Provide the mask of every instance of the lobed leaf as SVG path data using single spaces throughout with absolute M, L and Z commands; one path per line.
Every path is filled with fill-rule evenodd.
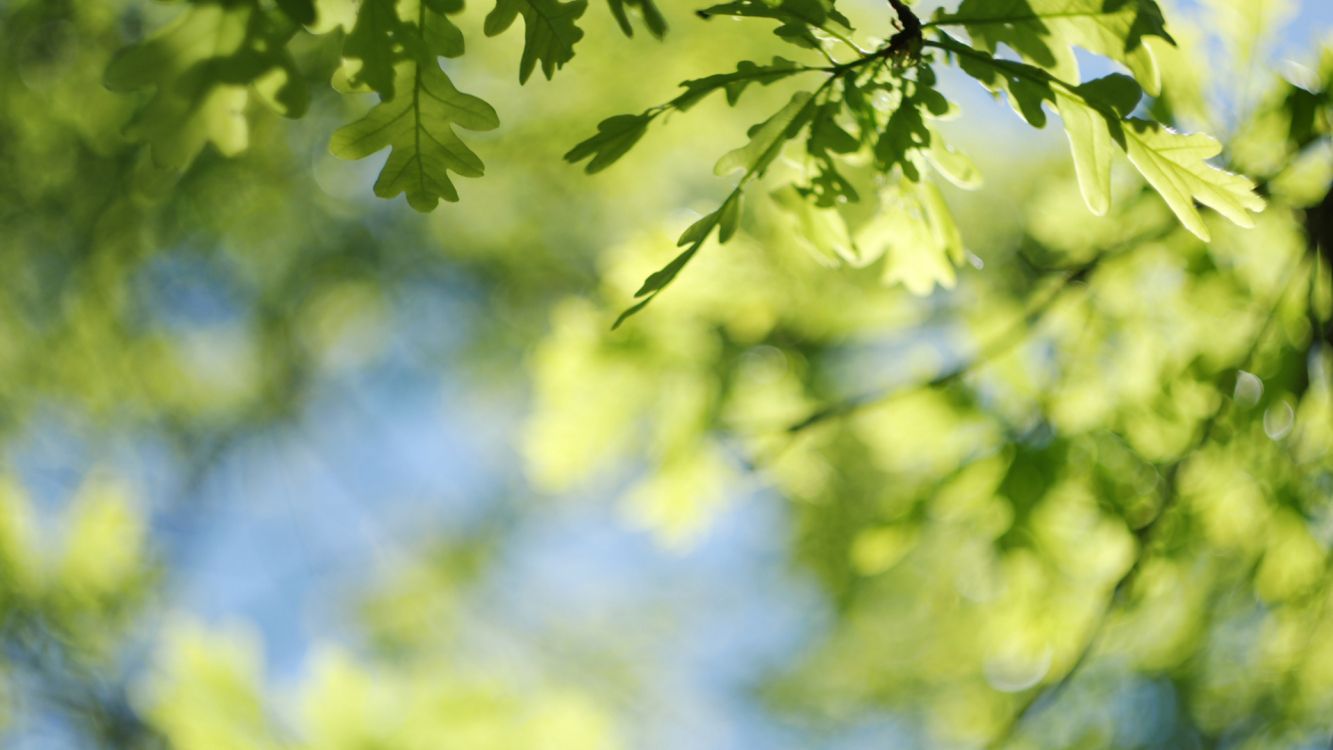
M 865 253 L 862 262 L 867 263 L 884 256 L 883 278 L 885 283 L 902 285 L 913 294 L 928 295 L 936 285 L 952 289 L 956 280 L 956 268 L 965 258 L 965 250 L 961 235 L 939 189 L 930 182 L 915 183 L 905 182 L 884 192 L 881 208 L 872 220 L 858 231 L 855 238 L 858 247 Z
M 465 50 L 465 41 L 461 30 L 448 18 L 447 14 L 456 13 L 462 10 L 463 4 L 460 0 L 424 0 L 423 5 L 429 11 L 420 15 L 419 37 L 424 47 L 424 52 L 429 56 L 452 58 L 461 56 Z
M 1204 241 L 1209 241 L 1210 234 L 1193 202 L 1197 201 L 1212 208 L 1239 226 L 1251 228 L 1254 224 L 1251 212 L 1263 211 L 1266 201 L 1254 192 L 1254 183 L 1246 177 L 1228 172 L 1209 164 L 1207 160 L 1221 153 L 1221 143 L 1204 134 L 1180 134 L 1158 123 L 1135 118 L 1126 120 L 1126 151 L 1131 162 L 1161 196 L 1187 229 Z
M 522 15 L 525 26 L 525 42 L 520 61 L 519 74 L 520 83 L 525 83 L 539 62 L 546 79 L 551 79 L 556 71 L 573 58 L 575 45 L 584 35 L 576 22 L 586 10 L 588 0 L 497 0 L 495 8 L 487 15 L 483 26 L 486 36 L 496 36 L 510 28 L 518 16 Z
M 860 254 L 849 232 L 846 222 L 836 209 L 829 207 L 822 207 L 810 200 L 791 184 L 770 192 L 770 197 L 790 218 L 801 245 L 805 247 L 821 262 L 827 265 L 834 265 L 840 261 L 860 265 Z
M 731 194 L 719 209 L 699 219 L 684 231 L 678 240 L 677 246 L 686 248 L 663 267 L 647 277 L 635 294 L 641 300 L 622 312 L 611 326 L 613 330 L 651 303 L 659 293 L 675 280 L 702 247 L 714 230 L 719 230 L 719 234 L 728 238 L 734 233 L 738 222 L 740 202 L 740 190 L 736 189 Z
M 360 63 L 349 76 L 349 82 L 354 86 L 366 86 L 390 100 L 395 96 L 395 65 L 399 57 L 399 36 L 402 22 L 397 13 L 397 0 L 363 0 L 357 12 L 356 20 L 343 45 L 343 57 Z
M 995 59 L 946 37 L 939 46 L 957 55 L 961 68 L 994 91 L 1007 91 L 1016 110 L 1036 126 L 1044 122 L 1043 103 L 1052 102 L 1064 120 L 1080 186 L 1087 204 L 1094 213 L 1103 214 L 1109 206 L 1111 144 L 1119 145 L 1142 176 L 1158 192 L 1187 229 L 1206 242 L 1210 235 L 1193 202 L 1197 201 L 1211 207 L 1241 227 L 1253 226 L 1251 213 L 1263 210 L 1265 203 L 1250 180 L 1207 163 L 1221 152 L 1221 144 L 1205 134 L 1179 134 L 1160 124 L 1130 116 L 1142 93 L 1132 79 L 1114 74 L 1076 87 L 1058 80 L 1044 70 L 1018 62 Z
M 1064 124 L 1081 192 L 1090 211 L 1097 216 L 1104 216 L 1110 208 L 1112 156 L 1117 146 L 1124 150 L 1125 140 L 1119 120 L 1133 110 L 1142 96 L 1142 91 L 1134 80 L 1122 75 L 1111 75 L 1088 83 L 1069 91 L 1062 88 L 1055 88 L 1057 110 Z
M 955 12 L 936 16 L 935 25 L 957 25 L 965 27 L 977 48 L 993 53 L 1001 43 L 1016 51 L 1025 61 L 1049 71 L 1058 78 L 1073 82 L 1080 80 L 1074 48 L 1078 47 L 1123 63 L 1147 91 L 1155 95 L 1160 92 L 1160 70 L 1152 51 L 1144 42 L 1145 37 L 1158 37 L 1170 42 L 1162 12 L 1155 0 L 965 0 Z
M 363 118 L 341 128 L 333 134 L 330 149 L 335 156 L 351 160 L 363 158 L 388 147 L 393 149 L 374 186 L 375 195 L 388 199 L 404 192 L 411 207 L 423 212 L 433 210 L 440 200 L 458 201 L 457 191 L 449 177 L 450 172 L 466 177 L 482 176 L 484 169 L 483 161 L 454 133 L 453 126 L 479 131 L 494 129 L 500 124 L 493 107 L 481 99 L 458 91 L 444 72 L 434 63 L 405 62 L 398 65 L 395 97 L 383 100 Z

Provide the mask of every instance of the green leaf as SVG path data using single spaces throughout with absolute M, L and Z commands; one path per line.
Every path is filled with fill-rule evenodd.
M 198 4 L 142 43 L 120 50 L 109 64 L 104 77 L 105 84 L 113 90 L 128 91 L 168 83 L 193 66 L 214 56 L 231 54 L 239 50 L 244 41 L 249 9 L 241 7 L 225 8 L 221 4 Z M 200 44 L 200 40 L 210 42 L 211 50 Z
M 775 32 L 778 36 L 800 47 L 815 48 L 821 43 L 814 33 L 815 29 L 826 29 L 832 22 L 844 28 L 850 28 L 849 20 L 835 9 L 832 0 L 734 0 L 697 11 L 697 15 L 705 19 L 720 15 L 725 16 L 764 18 L 776 20 L 780 23 Z
M 780 153 L 783 144 L 796 136 L 809 120 L 812 113 L 813 98 L 809 92 L 796 92 L 786 105 L 771 117 L 751 130 L 748 144 L 724 155 L 715 165 L 715 174 L 721 176 L 742 168 L 747 175 L 761 175 Z
M 358 11 L 355 24 L 345 40 L 342 53 L 344 58 L 359 61 L 359 66 L 349 75 L 349 82 L 354 86 L 367 86 L 387 99 L 394 98 L 395 65 L 399 57 L 398 36 L 402 22 L 397 13 L 395 0 L 363 0 Z
M 855 238 L 857 245 L 866 255 L 862 261 L 867 263 L 886 255 L 882 278 L 886 284 L 901 284 L 914 294 L 923 295 L 930 293 L 937 284 L 945 288 L 953 288 L 956 278 L 955 267 L 964 260 L 965 250 L 961 236 L 951 213 L 937 187 L 930 182 L 916 183 L 904 182 L 885 191 L 881 207 L 872 220 L 858 231 Z
M 1034 128 L 1043 128 L 1048 120 L 1042 105 L 1047 101 L 1054 102 L 1055 95 L 1051 87 L 1052 78 L 1044 70 L 1013 61 L 997 59 L 946 36 L 939 41 L 939 46 L 956 56 L 960 69 L 997 96 L 1002 93 L 1006 94 L 1012 109 Z
M 697 253 L 714 229 L 718 229 L 720 241 L 724 242 L 733 236 L 739 223 L 741 193 L 746 182 L 762 174 L 781 152 L 782 146 L 804 128 L 812 115 L 814 98 L 809 92 L 797 92 L 785 106 L 770 118 L 751 129 L 749 144 L 725 155 L 718 161 L 715 170 L 720 176 L 739 168 L 745 170 L 741 182 L 718 209 L 696 222 L 681 235 L 677 245 L 687 248 L 664 267 L 648 277 L 635 296 L 646 298 L 622 313 L 614 323 L 613 329 L 648 305 L 683 269 Z
M 599 123 L 597 133 L 574 147 L 563 157 L 571 163 L 576 163 L 588 157 L 592 157 L 586 168 L 586 172 L 590 174 L 603 170 L 618 160 L 634 146 L 643 136 L 654 117 L 652 114 L 613 116 Z
M 887 89 L 884 94 L 898 98 L 884 127 L 877 126 L 876 105 L 866 98 L 868 92 L 855 89 L 855 114 L 861 125 L 863 137 L 874 137 L 873 152 L 878 169 L 887 173 L 897 167 L 907 180 L 920 181 L 921 170 L 935 148 L 938 138 L 927 124 L 927 119 L 947 116 L 951 111 L 950 102 L 934 87 L 936 79 L 929 69 L 922 69 L 913 81 L 903 81 L 899 86 Z M 948 151 L 942 142 L 938 145 L 941 170 L 956 169 L 955 177 L 967 184 L 979 178 L 964 156 Z
M 316 11 L 313 0 L 277 0 L 278 7 L 293 21 L 299 24 L 306 25 L 312 24 L 316 19 Z
M 720 229 L 729 238 L 735 230 L 739 214 L 740 189 L 732 192 L 720 208 L 696 221 L 681 234 L 676 246 L 686 248 L 663 267 L 647 277 L 635 294 L 641 300 L 622 312 L 613 324 L 612 329 L 616 329 L 628 319 L 642 310 L 655 299 L 658 294 L 677 278 L 686 265 L 692 260 L 715 229 Z
M 253 5 L 200 2 L 142 44 L 123 49 L 109 62 L 104 81 L 109 88 L 126 91 L 153 87 L 153 95 L 126 127 L 126 137 L 149 142 L 155 164 L 171 170 L 182 170 L 210 143 L 224 155 L 236 155 L 248 146 L 248 129 L 245 110 L 252 92 L 284 116 L 300 117 L 308 105 L 308 92 L 286 45 L 291 33 L 290 22 L 276 20 Z
M 484 29 L 486 36 L 495 36 L 507 30 L 519 15 L 523 16 L 525 27 L 525 43 L 520 62 L 519 75 L 520 84 L 527 81 L 539 61 L 545 78 L 551 79 L 556 71 L 573 58 L 575 44 L 584 36 L 576 22 L 586 10 L 587 0 L 497 0 L 495 8 L 485 18 Z
M 1057 96 L 1057 109 L 1063 121 L 1070 148 L 1081 193 L 1089 210 L 1097 216 L 1104 216 L 1110 208 L 1112 156 L 1115 146 L 1104 117 L 1080 98 L 1060 91 Z
M 458 194 L 449 177 L 449 171 L 464 177 L 482 176 L 484 169 L 481 159 L 458 138 L 452 125 L 480 132 L 498 127 L 499 121 L 494 109 L 481 99 L 458 91 L 438 65 L 407 62 L 398 66 L 395 98 L 383 100 L 363 118 L 334 132 L 330 149 L 335 156 L 346 159 L 360 159 L 391 146 L 392 151 L 374 186 L 376 195 L 388 199 L 404 192 L 412 208 L 425 212 L 434 209 L 440 199 L 458 201 Z
M 731 194 L 718 211 L 718 235 L 719 243 L 726 243 L 734 236 L 739 226 L 742 192 L 738 190 Z
M 284 55 L 252 82 L 253 93 L 264 103 L 281 116 L 289 118 L 298 118 L 304 115 L 309 105 L 309 91 L 294 61 L 289 55 Z
M 807 147 L 808 154 L 817 158 L 828 158 L 830 154 L 849 154 L 858 151 L 861 145 L 860 140 L 842 127 L 837 118 L 843 107 L 843 103 L 838 100 L 830 100 L 819 107 L 812 119 Z
M 950 146 L 936 133 L 932 132 L 931 146 L 926 152 L 926 157 L 937 172 L 950 182 L 961 189 L 972 190 L 979 188 L 982 183 L 982 176 L 975 164 L 967 155 Z
M 316 14 L 316 21 L 310 25 L 310 32 L 317 34 L 329 33 L 339 29 L 350 30 L 355 24 L 358 7 L 356 0 L 315 0 Z
M 920 181 L 919 156 L 929 148 L 932 141 L 932 132 L 927 126 L 920 110 L 908 98 L 903 105 L 896 107 L 875 143 L 873 151 L 878 167 L 886 173 L 896 167 L 900 168 L 904 177 L 911 181 Z
M 420 37 L 427 55 L 450 58 L 461 56 L 466 49 L 462 31 L 447 17 L 446 13 L 455 13 L 461 11 L 463 6 L 461 0 L 424 0 L 424 6 L 430 11 L 421 14 L 420 20 L 421 24 Z
M 1221 152 L 1221 143 L 1204 134 L 1180 134 L 1158 123 L 1132 118 L 1126 121 L 1126 148 L 1130 161 L 1163 198 L 1187 229 L 1204 241 L 1209 241 L 1209 233 L 1194 204 L 1195 200 L 1214 209 L 1239 226 L 1251 228 L 1254 224 L 1251 212 L 1263 211 L 1266 202 L 1254 192 L 1254 183 L 1245 177 L 1231 173 L 1210 165 L 1207 161 Z
M 812 115 L 814 98 L 809 92 L 797 92 L 784 107 L 768 119 L 752 128 L 748 144 L 725 155 L 718 161 L 715 170 L 720 176 L 739 168 L 745 170 L 741 182 L 718 209 L 696 222 L 681 235 L 677 245 L 687 248 L 660 270 L 649 276 L 635 296 L 645 298 L 622 313 L 613 324 L 614 329 L 645 307 L 669 284 L 673 281 L 697 253 L 714 229 L 718 229 L 720 241 L 725 242 L 733 236 L 739 224 L 741 194 L 745 183 L 761 174 L 776 159 L 783 145 L 802 130 Z
M 810 67 L 779 57 L 775 57 L 768 65 L 760 65 L 750 61 L 741 61 L 734 72 L 717 74 L 698 79 L 687 80 L 679 84 L 687 90 L 671 102 L 672 107 L 681 111 L 687 110 L 709 95 L 720 90 L 725 91 L 728 104 L 734 106 L 751 84 L 767 85 L 799 73 L 811 71 Z
M 792 185 L 786 185 L 769 194 L 773 201 L 790 216 L 795 230 L 793 234 L 815 257 L 826 264 L 836 264 L 839 260 L 860 265 L 859 253 L 850 235 L 846 222 L 835 208 L 818 207 Z
M 651 122 L 663 111 L 670 109 L 685 111 L 713 92 L 725 91 L 729 103 L 734 105 L 748 86 L 753 83 L 765 85 L 797 73 L 813 69 L 776 56 L 770 65 L 761 66 L 749 61 L 742 61 L 735 72 L 715 75 L 700 79 L 688 80 L 680 85 L 687 90 L 668 103 L 639 114 L 629 114 L 613 116 L 599 123 L 597 133 L 575 146 L 564 158 L 573 164 L 592 156 L 586 171 L 591 174 L 602 170 L 619 160 L 642 138 Z
M 965 27 L 977 47 L 993 53 L 1001 43 L 1016 51 L 1024 60 L 1049 71 L 1058 78 L 1075 84 L 1080 81 L 1074 48 L 1078 47 L 1123 63 L 1149 92 L 1155 95 L 1160 92 L 1160 73 L 1156 59 L 1144 41 L 1144 37 L 1155 36 L 1171 42 L 1161 9 L 1154 0 L 964 0 L 955 13 L 938 15 L 933 23 L 937 25 L 959 25 Z
M 662 38 L 667 30 L 667 24 L 664 17 L 656 6 L 654 0 L 608 0 L 609 7 L 618 24 L 626 36 L 633 37 L 633 27 L 630 21 L 627 9 L 632 8 L 637 10 L 649 32 L 657 38 Z
M 1008 90 L 1015 109 L 1032 122 L 1044 101 L 1053 102 L 1064 119 L 1082 192 L 1091 211 L 1104 213 L 1109 204 L 1111 143 L 1119 144 L 1139 172 L 1162 197 L 1188 230 L 1206 241 L 1210 235 L 1193 201 L 1208 205 L 1241 227 L 1254 226 L 1250 212 L 1262 211 L 1266 202 L 1254 192 L 1254 184 L 1248 179 L 1213 166 L 1206 161 L 1220 153 L 1221 145 L 1206 134 L 1183 135 L 1155 122 L 1126 117 L 1142 96 L 1134 82 L 1123 76 L 1110 76 L 1075 87 L 1062 83 L 1043 70 L 1018 62 L 998 60 L 946 37 L 938 45 L 956 55 L 963 70 L 994 90 Z
M 1070 146 L 1080 190 L 1090 211 L 1097 216 L 1104 216 L 1110 207 L 1112 156 L 1117 147 L 1123 149 L 1126 143 L 1119 120 L 1134 109 L 1143 93 L 1134 80 L 1122 75 L 1111 75 L 1088 83 L 1071 90 L 1055 87 L 1057 110 L 1061 117 Z

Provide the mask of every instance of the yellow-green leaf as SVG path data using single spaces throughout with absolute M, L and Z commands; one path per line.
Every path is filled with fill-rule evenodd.
M 1130 160 L 1149 183 L 1154 187 L 1185 226 L 1198 237 L 1207 241 L 1210 235 L 1194 203 L 1196 201 L 1212 208 L 1239 226 L 1251 228 L 1254 224 L 1251 212 L 1263 211 L 1266 202 L 1254 192 L 1254 184 L 1246 177 L 1228 172 L 1209 164 L 1207 160 L 1221 152 L 1221 144 L 1211 137 L 1203 134 L 1180 134 L 1158 123 L 1132 118 L 1126 121 L 1126 148 Z

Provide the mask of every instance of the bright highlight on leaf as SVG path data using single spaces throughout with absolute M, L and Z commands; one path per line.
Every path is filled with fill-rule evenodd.
M 1248 228 L 1255 225 L 1250 213 L 1262 211 L 1266 202 L 1254 192 L 1254 183 L 1247 178 L 1218 169 L 1206 161 L 1222 152 L 1220 143 L 1205 134 L 1178 134 L 1160 124 L 1138 119 L 1127 120 L 1126 140 L 1129 159 L 1144 177 L 1160 194 L 1185 226 L 1202 240 L 1208 241 L 1211 237 L 1194 204 L 1195 200 L 1212 208 L 1237 225 Z
M 209 142 L 225 155 L 236 155 L 247 147 L 250 134 L 244 110 L 252 92 L 281 115 L 300 118 L 306 111 L 309 95 L 295 62 L 284 46 L 293 32 L 272 16 L 251 3 L 200 2 L 143 44 L 125 49 L 109 63 L 105 77 L 106 86 L 123 92 L 153 87 L 153 95 L 127 127 L 126 136 L 149 142 L 156 163 L 171 170 L 183 170 Z
M 1161 9 L 1154 0 L 964 0 L 955 12 L 943 12 L 932 21 L 937 25 L 964 27 L 979 49 L 993 53 L 1001 43 L 1018 52 L 1025 61 L 1047 70 L 1056 78 L 1075 83 L 1081 79 L 1073 48 L 1078 47 L 1123 63 L 1147 91 L 1155 95 L 1160 92 L 1160 72 L 1153 53 L 1144 43 L 1145 37 L 1157 37 L 1171 42 Z
M 1204 134 L 1182 135 L 1160 124 L 1130 116 L 1140 97 L 1138 86 L 1126 76 L 1113 75 L 1077 86 L 1058 80 L 1042 69 L 1016 62 L 992 58 L 947 37 L 939 46 L 957 56 L 963 69 L 993 92 L 1005 92 L 1018 113 L 1037 127 L 1044 123 L 1043 104 L 1052 103 L 1063 118 L 1082 192 L 1089 209 L 1102 216 L 1109 206 L 1111 154 L 1114 146 L 1123 151 L 1140 174 L 1161 196 L 1187 229 L 1206 242 L 1211 237 L 1193 202 L 1197 201 L 1214 209 L 1241 227 L 1254 226 L 1250 213 L 1262 211 L 1265 204 L 1249 179 L 1220 169 L 1206 162 L 1222 152 L 1218 141 Z
M 1112 156 L 1118 145 L 1123 150 L 1125 141 L 1119 119 L 1131 113 L 1141 97 L 1141 92 L 1134 80 L 1118 75 L 1112 75 L 1073 89 L 1055 88 L 1056 108 L 1063 122 L 1070 145 L 1080 189 L 1090 211 L 1099 216 L 1105 215 L 1110 207 Z

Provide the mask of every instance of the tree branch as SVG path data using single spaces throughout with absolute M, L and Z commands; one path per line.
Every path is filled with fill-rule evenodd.
M 846 416 L 908 390 L 940 387 L 959 379 L 980 367 L 1007 353 L 1027 338 L 1033 328 L 1039 324 L 1067 291 L 1087 280 L 1096 268 L 1108 255 L 1102 254 L 1089 261 L 1064 271 L 1064 275 L 1058 284 L 1003 333 L 985 345 L 969 360 L 939 374 L 926 382 L 879 387 L 844 399 L 822 408 L 787 427 L 785 432 L 793 435 L 831 419 Z

